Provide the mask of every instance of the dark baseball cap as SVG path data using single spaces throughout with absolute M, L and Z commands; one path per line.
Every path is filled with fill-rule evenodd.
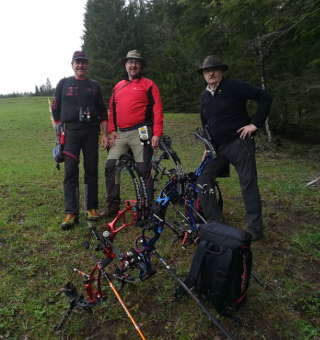
M 72 60 L 72 61 L 77 60 L 83 60 L 87 61 L 89 60 L 85 53 L 82 51 L 76 51 L 73 53 Z

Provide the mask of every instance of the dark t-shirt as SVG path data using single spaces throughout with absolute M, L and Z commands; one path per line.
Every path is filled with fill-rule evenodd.
M 55 94 L 54 103 L 52 109 L 53 117 L 55 121 L 60 121 L 63 123 L 81 124 L 92 125 L 98 125 L 102 120 L 106 120 L 107 117 L 106 112 L 106 108 L 99 84 L 95 81 L 90 79 L 78 80 L 73 77 L 63 79 L 58 83 Z M 80 110 L 87 112 L 90 112 L 90 122 L 80 122 Z

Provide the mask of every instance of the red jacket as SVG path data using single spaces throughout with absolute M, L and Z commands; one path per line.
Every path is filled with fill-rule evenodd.
M 123 129 L 132 127 L 140 124 L 153 125 L 153 135 L 157 136 L 161 136 L 163 132 L 163 112 L 162 103 L 159 90 L 156 84 L 150 79 L 142 77 L 131 80 L 122 80 L 115 85 L 112 95 L 109 101 L 108 120 L 108 132 L 116 131 L 118 127 Z

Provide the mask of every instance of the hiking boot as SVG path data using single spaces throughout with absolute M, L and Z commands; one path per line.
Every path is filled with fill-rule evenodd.
M 68 213 L 66 213 L 64 218 L 63 221 L 60 226 L 62 230 L 68 230 L 74 227 L 74 225 L 78 223 L 79 221 L 78 216 L 74 214 Z
M 106 212 L 106 216 L 110 218 L 112 218 L 116 216 L 120 209 L 120 203 L 118 202 L 112 202 L 108 203 Z
M 97 210 L 95 209 L 89 209 L 88 211 L 87 209 L 86 215 L 86 219 L 89 221 L 96 221 L 101 217 Z
M 247 231 L 251 236 L 251 241 L 255 241 L 259 240 L 263 238 L 263 234 L 261 229 L 258 229 L 250 227 L 247 230 Z

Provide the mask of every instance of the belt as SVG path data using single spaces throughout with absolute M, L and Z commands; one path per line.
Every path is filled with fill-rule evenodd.
M 134 130 L 146 125 L 147 126 L 149 127 L 151 125 L 149 125 L 144 122 L 142 123 L 140 123 L 136 125 L 130 127 L 122 128 L 118 127 L 119 131 L 123 132 L 130 131 Z

